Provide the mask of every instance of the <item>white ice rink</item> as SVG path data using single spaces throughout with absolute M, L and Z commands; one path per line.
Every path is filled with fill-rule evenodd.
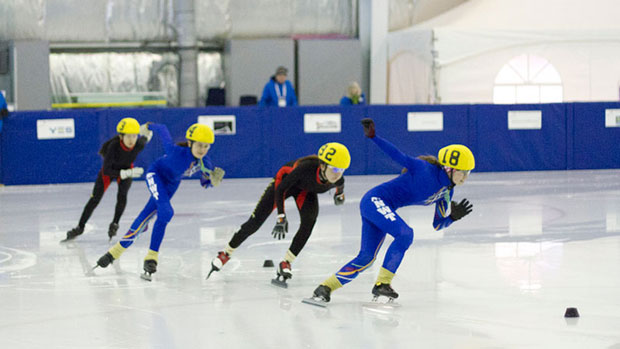
M 75 226 L 92 188 L 92 183 L 65 185 L 0 187 L 0 348 L 462 348 L 620 348 L 620 170 L 500 173 L 473 173 L 466 185 L 456 189 L 455 199 L 469 198 L 475 206 L 472 214 L 439 233 L 431 228 L 434 207 L 409 207 L 397 211 L 415 230 L 415 238 L 393 282 L 400 308 L 372 307 L 370 291 L 391 238 L 386 240 L 377 263 L 351 283 L 333 293 L 329 307 L 325 309 L 300 303 L 317 285 L 356 255 L 360 242 L 359 198 L 369 189 L 393 176 L 350 176 L 346 178 L 346 205 L 335 207 L 329 192 L 320 196 L 320 214 L 311 239 L 293 265 L 293 277 L 287 290 L 269 285 L 275 269 L 261 267 L 265 258 L 279 262 L 287 249 L 292 233 L 282 243 L 271 238 L 274 216 L 237 250 L 223 271 L 206 280 L 210 262 L 252 210 L 270 179 L 228 179 L 220 187 L 204 191 L 196 181 L 184 181 L 173 200 L 175 215 L 168 227 L 160 252 L 159 269 L 150 283 L 139 278 L 150 238 L 150 229 L 111 268 L 90 270 L 108 247 L 107 229 L 113 214 L 117 186 L 113 184 L 88 223 L 86 232 L 73 243 L 59 245 L 67 230 Z M 148 198 L 144 182 L 134 182 L 119 233 L 125 232 Z M 293 234 L 299 222 L 292 200 L 286 202 Z M 570 322 L 563 317 L 566 307 L 577 307 L 582 317 Z

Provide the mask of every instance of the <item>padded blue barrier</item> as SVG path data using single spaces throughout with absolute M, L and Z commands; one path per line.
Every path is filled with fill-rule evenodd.
M 566 104 L 546 104 L 522 105 L 471 105 L 470 110 L 471 115 L 475 120 L 475 131 L 473 135 L 475 145 L 473 151 L 476 157 L 476 171 L 515 171 L 538 170 L 559 170 L 567 168 L 567 154 L 566 150 L 567 138 Z M 508 130 L 508 111 L 528 111 L 531 110 L 542 110 L 542 129 L 524 130 Z
M 360 119 L 368 116 L 375 120 L 378 133 L 409 155 L 434 154 L 442 147 L 453 142 L 468 145 L 476 155 L 476 171 L 560 170 L 565 169 L 620 168 L 620 127 L 605 128 L 605 109 L 620 109 L 620 102 L 607 103 L 581 103 L 518 105 L 417 105 L 395 106 L 307 106 L 283 108 L 245 107 L 226 107 L 151 109 L 117 109 L 14 112 L 5 122 L 0 138 L 0 182 L 9 185 L 79 182 L 94 181 L 103 161 L 97 153 L 102 143 L 116 135 L 115 126 L 122 117 L 134 117 L 141 123 L 151 121 L 167 125 L 175 141 L 184 141 L 185 131 L 201 115 L 236 115 L 236 135 L 218 135 L 209 153 L 215 164 L 225 169 L 227 178 L 272 177 L 283 164 L 296 158 L 315 153 L 322 144 L 332 141 L 341 142 L 349 148 L 352 156 L 352 163 L 347 175 L 399 173 L 400 167 L 363 135 Z M 37 119 L 73 118 L 75 123 L 75 139 L 37 140 Z M 304 133 L 304 117 L 305 113 L 341 113 L 341 133 Z M 407 127 L 407 113 L 412 112 L 443 112 L 443 131 L 408 132 Z M 542 110 L 542 130 L 508 130 L 507 114 L 509 110 Z M 163 155 L 163 147 L 156 135 L 136 160 L 135 165 L 147 168 L 154 160 Z
M 620 103 L 615 102 L 613 103 L 576 103 L 572 105 L 572 118 L 573 122 L 572 137 L 572 144 L 568 144 L 572 157 L 571 169 L 593 169 L 616 168 L 620 168 L 620 127 L 605 127 L 605 109 L 620 109 Z
M 472 146 L 471 142 L 468 137 L 468 106 L 456 105 L 417 105 L 413 106 L 369 106 L 367 115 L 375 120 L 377 134 L 394 144 L 403 152 L 413 157 L 426 154 L 436 156 L 439 149 L 449 144 L 457 143 Z M 402 168 L 384 153 L 370 140 L 364 139 L 369 160 L 365 173 L 380 174 L 398 173 Z M 443 131 L 423 131 L 409 132 L 407 122 L 409 112 L 439 112 L 443 112 Z M 363 135 L 360 129 L 359 134 Z M 355 127 L 359 129 L 359 124 Z

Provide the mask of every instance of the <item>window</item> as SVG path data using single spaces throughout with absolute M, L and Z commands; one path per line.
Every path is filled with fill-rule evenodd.
M 549 61 L 541 57 L 533 55 L 523 54 L 512 59 L 500 70 L 495 79 L 493 100 L 495 104 L 541 103 L 554 103 L 563 101 L 563 91 L 561 78 L 558 72 Z

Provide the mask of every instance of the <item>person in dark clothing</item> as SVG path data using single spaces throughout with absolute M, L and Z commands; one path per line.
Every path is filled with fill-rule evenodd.
M 281 167 L 263 194 L 251 216 L 233 236 L 224 251 L 219 251 L 217 257 L 212 260 L 212 269 L 207 278 L 215 271 L 219 271 L 230 258 L 234 250 L 240 246 L 245 240 L 259 229 L 274 209 L 278 212 L 276 224 L 272 232 L 273 237 L 282 240 L 289 229 L 284 206 L 285 199 L 292 196 L 295 200 L 301 219 L 300 225 L 283 259 L 278 266 L 277 275 L 285 280 L 292 278 L 291 264 L 300 253 L 310 236 L 318 215 L 318 195 L 336 187 L 334 199 L 336 205 L 344 204 L 344 171 L 349 167 L 351 159 L 348 149 L 340 143 L 331 142 L 324 145 L 320 148 L 317 155 L 311 155 L 292 161 Z
M 153 133 L 148 128 L 147 124 L 140 126 L 137 120 L 130 118 L 124 118 L 117 125 L 118 136 L 113 137 L 104 143 L 99 152 L 103 159 L 103 166 L 99 172 L 90 198 L 83 211 L 77 226 L 67 232 L 66 240 L 73 240 L 84 232 L 85 225 L 102 198 L 113 179 L 118 183 L 118 191 L 115 211 L 113 219 L 109 226 L 108 235 L 110 239 L 114 237 L 119 227 L 118 223 L 124 211 L 127 201 L 127 195 L 132 183 L 132 178 L 139 178 L 145 171 L 140 167 L 132 167 L 137 156 L 151 139 Z

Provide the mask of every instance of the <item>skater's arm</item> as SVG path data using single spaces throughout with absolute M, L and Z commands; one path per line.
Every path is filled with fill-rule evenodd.
M 411 171 L 414 171 L 416 159 L 409 156 L 400 151 L 398 148 L 391 143 L 377 135 L 371 138 L 379 147 L 379 148 L 399 164 L 404 167 Z
M 161 124 L 151 123 L 148 128 L 156 133 L 157 133 L 164 147 L 166 154 L 170 154 L 175 147 L 168 129 L 165 125 Z
M 334 184 L 336 184 L 336 191 L 333 198 L 334 200 L 335 205 L 340 205 L 344 204 L 345 199 L 344 190 L 344 178 L 342 178 Z
M 144 148 L 147 142 L 148 142 L 146 138 L 147 137 L 139 137 L 136 143 L 135 148 L 137 152 L 141 152 Z
M 453 190 L 450 190 L 449 194 L 445 197 L 440 200 L 436 203 L 434 220 L 433 222 L 433 226 L 436 231 L 446 228 L 451 225 L 454 221 L 452 219 L 448 214 L 448 208 L 453 194 Z

